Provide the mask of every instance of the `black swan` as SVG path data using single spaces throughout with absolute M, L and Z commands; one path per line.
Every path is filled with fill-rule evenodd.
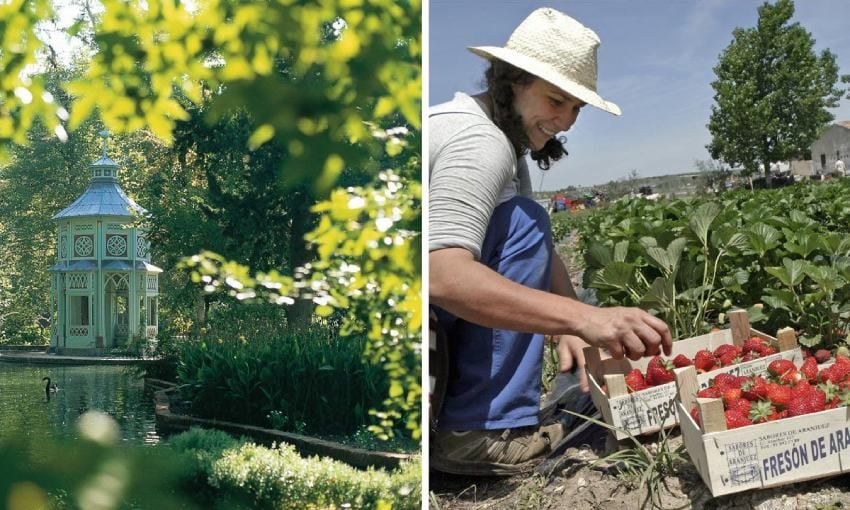
M 48 377 L 44 377 L 41 381 L 46 381 L 46 385 L 45 390 L 48 393 L 55 392 L 59 390 L 59 389 L 55 384 L 51 383 L 51 379 Z

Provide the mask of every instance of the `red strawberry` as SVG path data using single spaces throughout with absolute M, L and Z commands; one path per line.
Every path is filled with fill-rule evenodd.
M 721 373 L 714 377 L 713 381 L 713 385 L 721 389 L 722 390 L 728 388 L 740 388 L 737 377 L 731 374 L 725 373 Z
M 750 421 L 748 416 L 736 410 L 728 410 L 723 414 L 725 414 L 727 429 L 732 429 L 747 426 L 752 424 L 752 421 Z
M 713 352 L 716 358 L 720 358 L 726 354 L 730 352 L 740 353 L 737 347 L 733 344 L 722 344 L 716 348 Z
M 832 358 L 832 354 L 829 350 L 825 349 L 819 349 L 814 353 L 814 357 L 819 365 L 828 361 Z
M 691 409 L 690 414 L 691 416 L 697 425 L 701 425 L 699 414 L 699 410 L 697 406 L 695 406 Z
M 768 372 L 781 382 L 788 384 L 794 384 L 802 378 L 793 362 L 789 360 L 781 359 L 771 362 L 768 366 Z
M 812 389 L 811 391 L 797 399 L 793 399 L 788 405 L 787 410 L 789 416 L 797 416 L 822 411 L 825 409 L 826 399 L 824 392 L 818 389 Z
M 752 361 L 761 357 L 763 357 L 757 352 L 749 352 L 745 354 L 741 357 L 741 362 L 747 362 Z
M 693 363 L 688 357 L 683 354 L 678 354 L 673 360 L 673 365 L 677 368 L 681 368 L 693 365 Z
M 762 349 L 760 353 L 762 357 L 766 357 L 777 353 L 779 351 L 774 347 L 769 345 L 765 345 Z
M 848 379 L 850 375 L 850 363 L 839 363 L 837 362 L 820 372 L 827 372 L 828 376 L 828 379 L 822 379 L 825 381 L 829 380 L 836 384 L 840 384 Z
M 773 383 L 769 383 L 767 386 L 767 398 L 775 407 L 785 409 L 791 400 L 791 387 Z
M 717 365 L 717 358 L 709 351 L 704 349 L 697 352 L 694 359 L 694 365 L 699 374 L 713 370 Z
M 724 403 L 727 408 L 731 407 L 731 404 L 736 401 L 741 400 L 749 402 L 742 398 L 742 390 L 739 388 L 728 388 L 722 391 L 722 398 Z
M 818 370 L 817 361 L 815 357 L 806 358 L 800 369 L 800 371 L 806 380 L 814 384 L 817 380 Z
M 635 392 L 643 390 L 649 387 L 646 383 L 644 377 L 642 373 L 639 369 L 633 369 L 625 376 L 625 380 L 626 384 L 631 392 Z
M 718 358 L 720 362 L 721 366 L 729 366 L 737 364 L 741 362 L 741 356 L 737 351 L 733 350 L 729 350 L 723 354 Z
M 742 398 L 738 398 L 733 400 L 727 404 L 726 408 L 730 410 L 738 410 L 743 414 L 749 416 L 751 408 L 752 402 Z M 726 395 L 724 395 L 724 402 L 726 399 Z M 741 391 L 739 390 L 729 390 L 732 391 Z
M 752 337 L 747 340 L 743 344 L 742 349 L 743 355 L 751 352 L 760 353 L 765 344 L 763 339 L 759 337 Z
M 721 390 L 716 386 L 711 386 L 698 391 L 697 397 L 702 398 L 721 398 L 722 394 Z
M 648 363 L 645 381 L 648 386 L 656 386 L 674 381 L 675 377 L 672 363 L 668 360 L 664 359 L 660 356 L 655 356 Z
M 783 359 L 775 360 L 768 365 L 768 372 L 772 375 L 779 377 L 788 372 L 795 371 L 797 370 L 796 367 L 792 361 Z

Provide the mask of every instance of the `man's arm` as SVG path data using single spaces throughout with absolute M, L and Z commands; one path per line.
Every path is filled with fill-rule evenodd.
M 570 334 L 581 337 L 592 345 L 607 348 L 613 357 L 627 356 L 632 359 L 657 354 L 662 350 L 669 355 L 673 340 L 665 323 L 638 308 L 600 308 L 584 304 L 576 300 L 529 288 L 505 278 L 474 259 L 470 252 L 461 248 L 448 248 L 429 252 L 429 286 L 430 302 L 468 321 L 487 327 L 555 335 Z

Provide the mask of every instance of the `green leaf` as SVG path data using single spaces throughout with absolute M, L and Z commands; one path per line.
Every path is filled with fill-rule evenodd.
M 604 268 L 610 264 L 613 260 L 612 251 L 610 247 L 598 242 L 593 242 L 588 248 L 585 254 L 585 260 L 589 268 Z
M 708 245 L 708 232 L 712 223 L 720 212 L 720 206 L 713 202 L 708 202 L 699 206 L 694 213 L 689 223 L 690 228 L 696 235 L 703 245 Z
M 810 348 L 817 346 L 821 344 L 822 338 L 821 334 L 816 334 L 818 335 L 810 336 L 802 335 L 798 336 L 798 341 L 801 345 L 805 347 Z
M 614 261 L 621 262 L 625 262 L 628 252 L 629 244 L 628 240 L 624 240 L 615 244 L 613 257 Z
M 764 223 L 759 223 L 752 226 L 746 234 L 752 248 L 759 256 L 764 256 L 767 251 L 771 250 L 779 245 L 779 241 L 781 237 L 781 233 L 773 227 Z
M 641 298 L 641 305 L 664 307 L 669 307 L 675 293 L 674 285 L 671 279 L 664 277 L 658 277 L 653 282 L 646 294 Z
M 612 262 L 597 273 L 592 283 L 593 288 L 605 289 L 626 290 L 630 289 L 634 278 L 634 266 L 630 264 L 621 262 Z

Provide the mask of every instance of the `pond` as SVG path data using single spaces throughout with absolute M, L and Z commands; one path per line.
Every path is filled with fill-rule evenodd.
M 17 433 L 32 437 L 78 438 L 78 432 L 75 425 L 79 415 L 89 410 L 99 410 L 106 413 L 116 420 L 120 427 L 123 441 L 138 444 L 156 444 L 161 441 L 155 426 L 154 406 L 150 392 L 145 392 L 143 380 L 134 368 L 127 366 L 108 366 L 94 365 L 78 366 L 32 365 L 0 362 L 0 439 Z M 48 396 L 42 377 L 48 377 L 60 389 Z

